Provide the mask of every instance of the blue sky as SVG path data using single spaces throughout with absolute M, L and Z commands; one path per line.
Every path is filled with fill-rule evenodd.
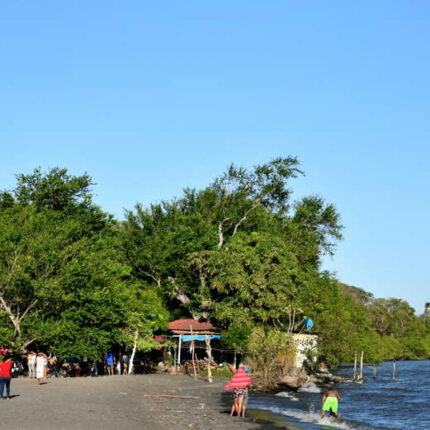
M 324 264 L 344 282 L 362 287 L 380 297 L 406 298 L 419 312 L 430 298 L 428 269 L 430 234 L 429 224 L 430 146 L 430 55 L 430 3 L 426 1 L 234 1 L 82 1 L 3 1 L 0 6 L 0 188 L 12 187 L 15 173 L 28 173 L 36 167 L 67 167 L 72 174 L 90 173 L 96 182 L 96 202 L 121 219 L 124 208 L 132 208 L 137 201 L 146 204 L 179 195 L 184 186 L 204 187 L 232 162 L 248 167 L 282 155 L 297 155 L 307 175 L 292 184 L 298 195 L 319 194 L 335 204 L 342 215 L 345 240 L 339 244 L 336 256 Z

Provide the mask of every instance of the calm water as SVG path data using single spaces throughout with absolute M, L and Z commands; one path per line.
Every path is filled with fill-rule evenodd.
M 250 397 L 248 406 L 253 416 L 265 419 L 274 422 L 279 426 L 293 430 L 340 429 L 381 429 L 430 430 L 430 361 L 396 362 L 397 372 L 397 380 L 392 380 L 392 362 L 386 362 L 377 367 L 375 379 L 373 375 L 373 368 L 365 368 L 365 380 L 364 384 L 346 383 L 339 384 L 335 386 L 341 395 L 340 411 L 343 420 L 338 421 L 328 418 L 320 419 L 319 414 L 322 394 L 317 386 L 310 384 L 303 392 L 293 393 L 280 393 L 276 395 L 256 395 Z M 335 373 L 348 377 L 352 376 L 352 369 L 343 369 Z

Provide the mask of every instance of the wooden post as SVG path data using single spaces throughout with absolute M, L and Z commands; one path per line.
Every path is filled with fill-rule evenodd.
M 363 380 L 363 363 L 364 355 L 364 351 L 361 352 L 360 365 L 360 380 Z
M 177 361 L 178 371 L 180 366 L 181 360 L 181 356 L 182 340 L 182 336 L 180 333 L 179 338 L 179 343 L 178 348 Z
M 195 342 L 193 339 L 191 342 L 191 353 L 192 357 L 193 373 L 195 379 L 197 379 L 197 372 L 195 358 Z
M 194 378 L 197 379 L 197 375 L 195 359 L 195 343 L 194 339 L 192 340 L 191 341 L 190 350 L 192 358 L 192 362 Z M 193 335 L 192 326 L 190 324 L 190 331 L 192 337 Z
M 353 381 L 356 381 L 357 377 L 356 371 L 357 369 L 357 352 L 355 352 L 354 357 L 354 364 L 353 377 Z
M 376 364 L 373 369 L 373 378 L 376 379 L 376 372 L 377 368 L 376 370 Z
M 211 383 L 213 382 L 211 370 L 212 355 L 211 350 L 211 343 L 210 336 L 207 335 L 205 336 L 206 350 L 208 362 L 208 382 Z
M 393 362 L 393 368 L 392 379 L 395 380 L 396 378 L 396 364 L 397 363 Z

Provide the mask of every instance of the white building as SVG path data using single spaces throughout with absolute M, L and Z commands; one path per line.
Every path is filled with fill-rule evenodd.
M 294 363 L 294 367 L 298 368 L 302 368 L 305 361 L 310 355 L 316 360 L 318 348 L 318 335 L 299 333 L 301 334 L 293 334 L 292 336 L 296 349 L 296 351 Z

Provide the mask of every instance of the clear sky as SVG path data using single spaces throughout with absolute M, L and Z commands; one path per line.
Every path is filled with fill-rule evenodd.
M 2 0 L 0 7 L 0 189 L 13 186 L 15 173 L 28 173 L 36 167 L 67 167 L 72 174 L 90 173 L 96 182 L 96 202 L 121 219 L 124 208 L 132 208 L 137 201 L 147 204 L 179 195 L 184 186 L 204 187 L 232 162 L 248 167 L 284 155 L 297 155 L 307 175 L 292 184 L 299 194 L 319 194 L 335 204 L 342 215 L 345 240 L 339 244 L 336 256 L 324 264 L 344 282 L 365 288 L 379 297 L 403 297 L 421 312 L 425 301 L 430 301 L 429 243 L 430 129 L 430 1 L 317 1 L 205 1 L 83 0 L 67 1 Z

